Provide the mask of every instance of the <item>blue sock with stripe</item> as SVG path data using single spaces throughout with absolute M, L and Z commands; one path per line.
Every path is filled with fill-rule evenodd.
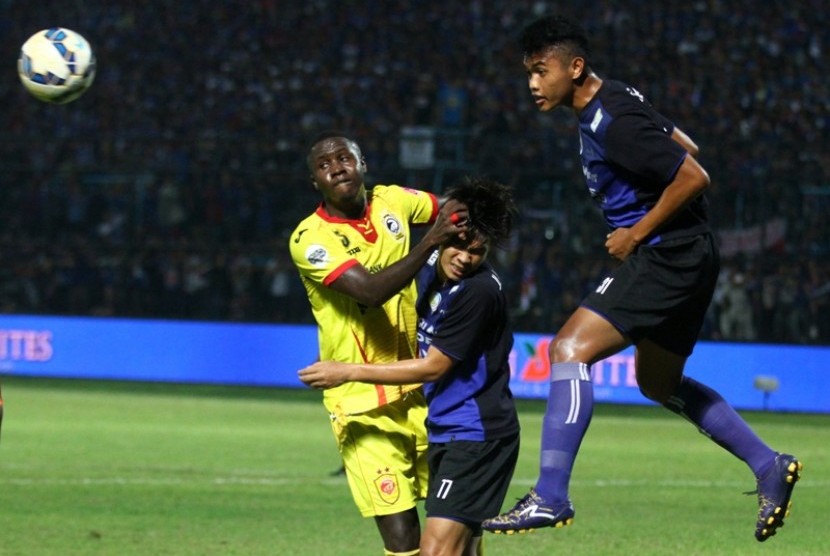
M 677 390 L 663 406 L 682 416 L 694 424 L 700 432 L 743 461 L 752 469 L 756 476 L 760 476 L 767 470 L 774 460 L 776 453 L 760 439 L 744 420 L 716 391 L 684 375 Z
M 593 388 L 590 377 L 590 368 L 586 363 L 572 362 L 564 362 L 551 364 L 551 385 L 542 430 L 540 465 L 540 475 L 535 488 L 537 494 L 549 504 L 563 503 L 568 500 L 568 487 L 575 458 L 591 420 L 593 409 Z

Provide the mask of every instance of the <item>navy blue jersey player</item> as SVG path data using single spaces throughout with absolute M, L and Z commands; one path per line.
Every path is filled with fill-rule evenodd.
M 515 206 L 508 188 L 485 178 L 466 178 L 447 192 L 447 197 L 462 202 L 468 208 L 467 231 L 443 244 L 430 257 L 417 277 L 418 297 L 417 301 L 419 358 L 386 364 L 347 364 L 329 361 L 320 362 L 300 371 L 300 380 L 315 388 L 330 388 L 348 381 L 389 384 L 423 382 L 428 409 L 427 426 L 428 438 L 429 490 L 425 504 L 426 526 L 421 538 L 420 555 L 425 556 L 438 554 L 481 555 L 481 521 L 499 513 L 514 470 L 519 450 L 519 424 L 509 384 L 510 371 L 508 361 L 514 339 L 508 324 L 508 310 L 500 278 L 486 260 L 490 250 L 509 236 Z
M 434 444 L 461 441 L 478 442 L 515 435 L 519 428 L 509 387 L 510 371 L 507 361 L 514 341 L 507 322 L 507 308 L 499 276 L 485 260 L 487 246 L 483 244 L 477 247 L 466 238 L 459 238 L 435 252 L 418 275 L 418 332 L 419 356 L 425 360 L 434 349 L 455 362 L 452 371 L 423 384 L 428 406 L 427 428 L 429 441 Z M 482 259 L 476 269 L 456 265 L 451 257 L 456 251 L 471 252 L 470 259 L 476 256 L 477 249 Z
M 593 397 L 590 369 L 591 365 L 633 344 L 636 350 L 636 378 L 644 395 L 694 423 L 700 431 L 748 465 L 757 479 L 759 504 L 755 535 L 760 542 L 774 534 L 787 515 L 793 486 L 803 465 L 792 455 L 776 453 L 760 439 L 718 393 L 684 374 L 685 363 L 693 350 L 720 271 L 717 246 L 708 225 L 704 192 L 711 181 L 695 157 L 699 150 L 691 138 L 653 108 L 638 90 L 624 83 L 600 78 L 591 70 L 588 38 L 578 24 L 554 15 L 537 20 L 526 27 L 520 40 L 531 94 L 540 112 L 562 107 L 573 109 L 578 119 L 582 167 L 589 193 L 601 209 L 608 227 L 605 245 L 609 255 L 621 262 L 583 301 L 550 342 L 551 382 L 541 441 L 540 474 L 535 487 L 510 510 L 483 523 L 483 529 L 499 533 L 569 525 L 575 516 L 568 489 L 573 464 L 592 415 Z

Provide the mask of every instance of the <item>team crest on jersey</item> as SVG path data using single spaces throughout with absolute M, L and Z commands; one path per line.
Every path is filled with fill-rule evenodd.
M 328 254 L 325 248 L 320 245 L 311 245 L 306 249 L 305 256 L 306 260 L 313 266 L 321 266 L 328 262 Z
M 435 312 L 437 309 L 442 299 L 440 292 L 436 292 L 430 297 L 429 302 L 431 312 Z
M 385 214 L 383 217 L 383 223 L 386 229 L 395 236 L 398 237 L 402 234 L 402 227 L 400 222 L 394 215 L 390 214 Z
M 389 504 L 393 504 L 397 502 L 400 495 L 400 491 L 398 483 L 397 476 L 387 468 L 384 471 L 378 470 L 379 475 L 374 480 L 375 485 L 380 496 L 383 501 Z

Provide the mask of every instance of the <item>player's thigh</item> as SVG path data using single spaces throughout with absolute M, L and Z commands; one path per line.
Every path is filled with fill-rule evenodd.
M 424 425 L 425 409 L 420 402 L 413 403 L 406 399 L 388 404 L 370 412 L 345 417 L 339 428 L 338 443 L 345 467 L 347 480 L 355 502 L 363 516 L 389 515 L 410 509 L 425 495 L 428 472 L 423 461 L 425 441 Z
M 669 350 L 648 339 L 644 339 L 637 345 L 635 353 L 635 365 L 637 382 L 644 395 L 657 402 L 664 403 L 676 390 L 681 380 L 687 358 Z

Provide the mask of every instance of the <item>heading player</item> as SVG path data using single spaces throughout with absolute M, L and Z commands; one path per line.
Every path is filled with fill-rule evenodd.
M 684 374 L 685 364 L 695 345 L 720 272 L 717 244 L 708 224 L 706 201 L 703 194 L 710 184 L 709 176 L 695 158 L 699 149 L 689 137 L 649 104 L 642 94 L 629 84 L 601 78 L 591 70 L 589 41 L 583 30 L 573 21 L 555 16 L 539 19 L 525 28 L 520 41 L 531 95 L 540 111 L 547 112 L 561 106 L 573 110 L 578 118 L 581 160 L 589 194 L 603 212 L 608 228 L 605 245 L 609 256 L 622 262 L 565 322 L 550 345 L 551 383 L 542 431 L 540 475 L 535 487 L 513 509 L 484 523 L 484 528 L 494 532 L 510 532 L 570 524 L 575 512 L 567 492 L 574 461 L 592 415 L 593 399 L 590 366 L 634 343 L 636 379 L 644 395 L 694 423 L 705 435 L 750 466 L 757 480 L 759 504 L 755 536 L 760 542 L 770 538 L 783 523 L 802 464 L 792 455 L 778 454 L 765 444 L 718 393 Z

